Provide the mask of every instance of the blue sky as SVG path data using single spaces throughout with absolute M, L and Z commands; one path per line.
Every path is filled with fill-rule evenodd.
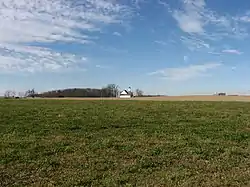
M 222 92 L 246 94 L 250 89 L 250 55 L 248 51 L 250 47 L 250 2 L 246 0 L 239 1 L 217 0 L 70 0 L 44 0 L 40 1 L 28 0 L 2 0 L 0 6 L 0 94 L 4 94 L 5 90 L 13 89 L 18 92 L 33 88 L 39 92 L 48 90 L 75 87 L 102 87 L 109 83 L 117 83 L 123 90 L 130 86 L 134 89 L 141 88 L 145 93 L 154 94 L 181 95 L 190 94 L 211 94 L 215 92 Z

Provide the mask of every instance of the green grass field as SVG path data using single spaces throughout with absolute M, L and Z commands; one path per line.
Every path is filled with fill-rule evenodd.
M 131 101 L 77 101 L 55 100 L 2 100 L 0 102 L 0 143 L 1 148 L 0 159 L 0 186 L 144 186 L 181 186 L 185 187 L 204 186 L 250 186 L 250 104 L 237 102 L 175 102 Z

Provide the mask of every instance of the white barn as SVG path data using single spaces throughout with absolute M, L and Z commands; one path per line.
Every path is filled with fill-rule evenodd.
M 119 97 L 122 98 L 131 98 L 131 94 L 126 90 L 124 90 L 121 92 L 120 93 Z

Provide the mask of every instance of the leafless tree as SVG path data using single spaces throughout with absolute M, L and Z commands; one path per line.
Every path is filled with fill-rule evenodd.
M 8 98 L 15 97 L 16 93 L 15 91 L 11 90 L 7 90 L 4 95 L 5 98 Z
M 10 96 L 10 90 L 6 90 L 8 91 L 5 91 L 4 97 L 7 98 L 11 97 Z
M 35 97 L 36 92 L 34 91 L 36 90 L 32 89 L 25 92 L 25 97 Z
M 115 84 L 109 84 L 103 89 L 107 89 L 105 90 L 109 93 L 106 93 L 111 97 L 116 97 L 118 95 L 119 89 L 118 88 L 119 86 Z
M 137 96 L 141 97 L 142 95 L 143 97 L 143 91 L 139 89 L 135 89 L 137 90 L 135 91 Z

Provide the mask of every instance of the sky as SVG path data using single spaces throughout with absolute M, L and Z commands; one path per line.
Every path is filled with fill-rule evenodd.
M 250 2 L 246 0 L 237 1 L 232 0 L 101 0 L 0 0 L 0 96 L 7 90 L 23 91 L 34 88 L 38 92 L 50 90 L 68 88 L 82 88 L 87 87 L 100 88 L 110 83 L 118 84 L 120 89 L 139 88 L 147 94 L 182 95 L 195 94 L 212 94 L 216 92 L 226 92 L 232 94 L 250 94 L 250 53 L 248 53 L 250 46 Z

